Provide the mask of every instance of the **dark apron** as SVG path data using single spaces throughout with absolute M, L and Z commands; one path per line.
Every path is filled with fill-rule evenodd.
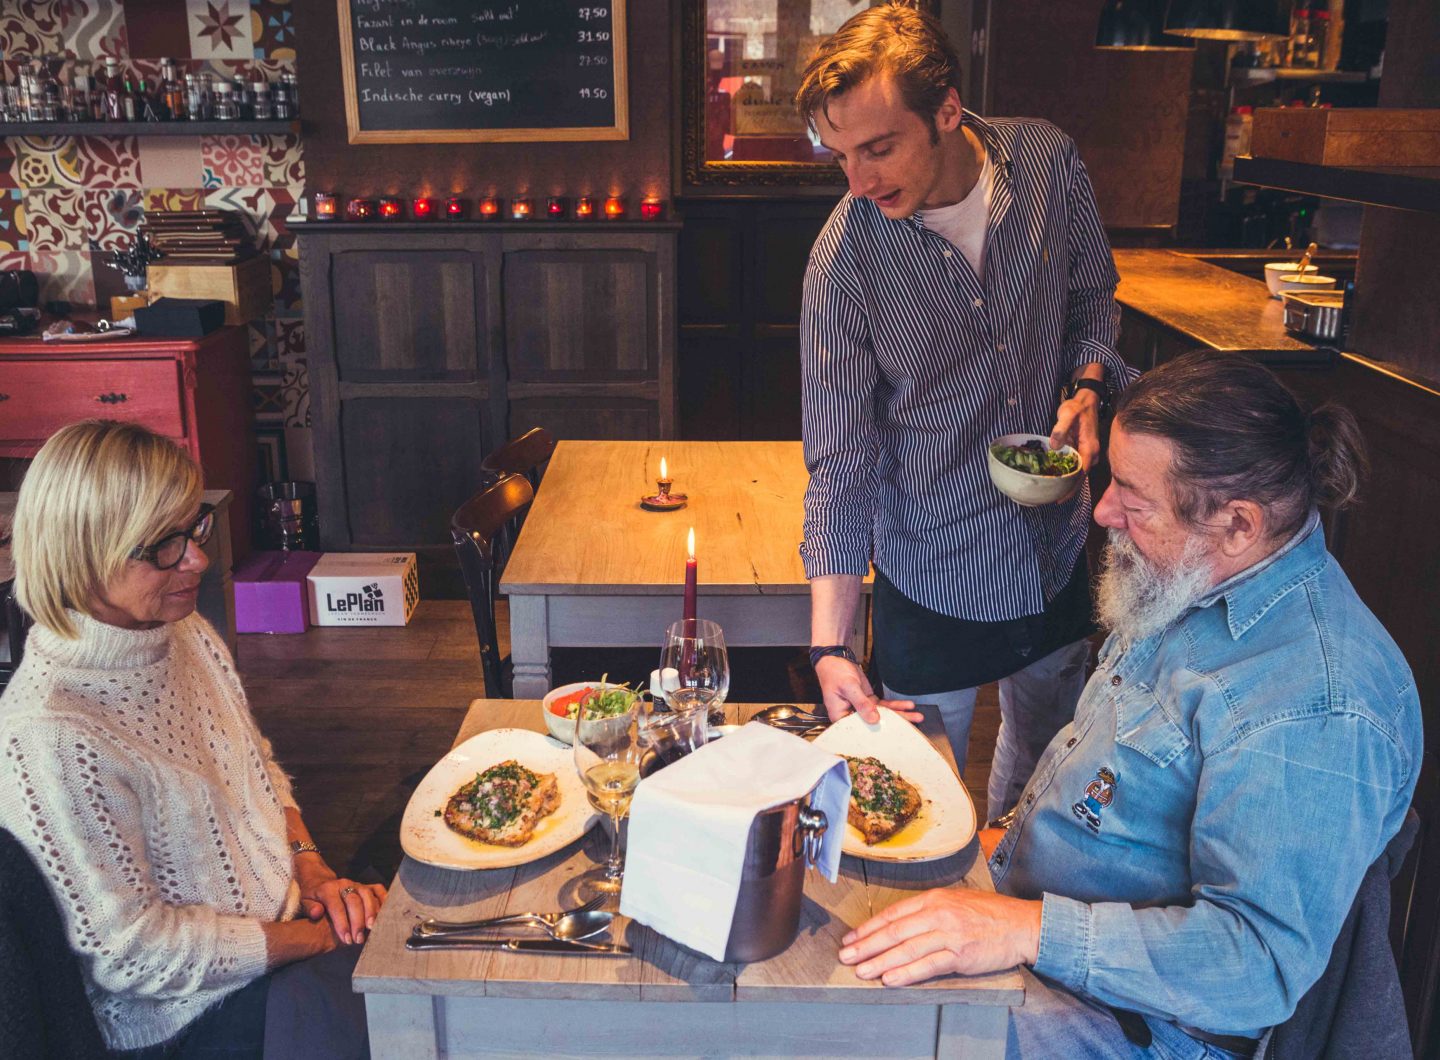
M 872 606 L 875 658 L 883 682 L 894 691 L 908 696 L 935 694 L 980 686 L 1009 676 L 1057 650 L 1089 636 L 1095 629 L 1087 563 L 1083 551 L 1066 586 L 1053 598 L 1042 613 L 1002 622 L 969 621 L 940 614 L 906 598 L 878 568 L 875 573 Z

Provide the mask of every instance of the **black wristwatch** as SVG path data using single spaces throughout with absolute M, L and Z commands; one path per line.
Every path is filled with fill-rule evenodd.
M 850 662 L 858 665 L 858 659 L 852 650 L 847 645 L 827 645 L 823 646 L 812 646 L 809 650 L 809 658 L 813 669 L 822 658 L 833 656 L 843 658 Z
M 1102 413 L 1109 410 L 1109 392 L 1105 385 L 1102 381 L 1086 377 L 1074 380 L 1061 386 L 1060 390 L 1061 402 L 1075 397 L 1080 390 L 1089 390 L 1095 392 L 1100 401 L 1100 409 Z

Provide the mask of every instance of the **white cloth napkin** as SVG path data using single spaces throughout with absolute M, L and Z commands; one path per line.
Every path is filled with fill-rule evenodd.
M 849 774 L 843 759 L 818 749 L 803 739 L 757 722 L 700 749 L 640 782 L 631 809 L 621 912 L 670 938 L 717 960 L 723 960 L 739 891 L 751 822 L 758 813 L 801 797 L 815 788 L 810 805 L 825 814 L 828 826 L 822 840 L 817 866 L 831 882 L 837 878 L 850 792 Z

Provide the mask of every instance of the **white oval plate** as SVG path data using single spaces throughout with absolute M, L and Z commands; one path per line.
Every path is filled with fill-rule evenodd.
M 400 825 L 403 852 L 415 860 L 438 867 L 456 869 L 490 869 L 522 865 L 552 853 L 580 838 L 599 818 L 590 805 L 575 766 L 572 751 L 540 733 L 525 729 L 506 728 L 483 731 L 452 750 L 429 771 L 409 800 Z M 453 793 L 481 771 L 511 758 L 537 773 L 554 773 L 561 795 L 560 807 L 539 822 L 529 843 L 518 847 L 491 845 L 464 837 L 450 829 L 435 811 L 443 811 Z
M 976 831 L 976 813 L 969 794 L 949 764 L 915 726 L 888 709 L 880 708 L 880 723 L 870 726 L 857 714 L 852 713 L 825 730 L 812 743 L 833 754 L 876 758 L 914 785 L 919 791 L 923 804 L 920 814 L 895 835 L 874 845 L 866 845 L 858 829 L 846 822 L 843 852 L 866 860 L 916 862 L 939 859 L 958 852 L 970 842 Z

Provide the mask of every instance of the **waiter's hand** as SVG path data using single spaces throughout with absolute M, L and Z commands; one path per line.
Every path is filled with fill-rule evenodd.
M 879 720 L 878 708 L 883 706 L 895 711 L 910 721 L 919 722 L 923 715 L 915 710 L 913 700 L 885 700 L 878 698 L 860 666 L 840 656 L 827 656 L 820 659 L 815 668 L 822 691 L 825 708 L 833 723 L 852 711 L 860 714 L 865 723 L 874 724 Z
M 1080 389 L 1075 395 L 1060 404 L 1050 438 L 1050 445 L 1052 449 L 1067 445 L 1073 446 L 1078 452 L 1083 467 L 1087 472 L 1093 469 L 1098 461 L 1101 451 L 1099 429 L 1099 418 L 1101 403 L 1099 395 L 1088 389 Z

